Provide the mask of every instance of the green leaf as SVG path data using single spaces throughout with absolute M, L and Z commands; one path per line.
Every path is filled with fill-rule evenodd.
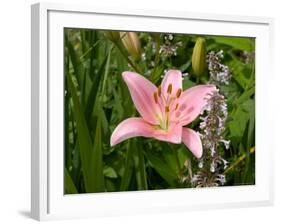
M 184 64 L 180 66 L 180 70 L 183 71 L 187 71 L 187 70 L 191 65 L 191 59 L 189 60 Z
M 67 169 L 65 167 L 64 170 L 64 186 L 65 192 L 63 193 L 68 194 L 76 194 L 78 193 L 76 188 L 70 175 Z
M 67 35 L 65 35 L 65 38 L 66 44 L 69 54 L 71 61 L 72 66 L 76 77 L 78 81 L 79 86 L 83 87 L 83 76 L 84 72 L 83 71 L 83 67 L 81 62 L 75 50 L 73 45 L 68 39 Z
M 253 141 L 255 136 L 255 101 L 253 99 L 249 99 L 242 104 L 242 108 L 249 113 L 249 122 L 247 138 L 247 148 L 251 148 L 250 147 L 255 144 L 254 143 Z
M 220 44 L 223 44 L 228 45 L 236 49 L 248 51 L 252 51 L 254 47 L 254 44 L 253 39 L 240 37 L 234 37 L 216 36 L 218 37 L 214 37 L 215 41 Z
M 179 172 L 177 162 L 177 160 L 175 156 L 175 150 L 178 151 L 174 148 L 170 147 L 170 145 L 165 142 L 161 142 L 160 144 L 162 151 L 161 156 L 162 154 L 165 161 L 165 163 L 169 166 L 172 171 L 176 173 Z
M 102 155 L 103 157 L 102 150 L 102 142 L 101 123 L 100 119 L 98 116 L 96 128 L 94 141 L 93 144 L 93 150 L 92 155 L 90 160 L 92 165 L 91 168 L 90 172 L 92 173 L 93 185 L 92 192 L 103 192 L 105 189 L 104 183 L 103 168 L 103 160 Z
M 134 164 L 133 156 L 134 152 L 134 150 L 131 146 L 131 141 L 133 140 L 128 140 L 127 147 L 126 160 L 124 173 L 121 182 L 120 189 L 121 191 L 125 191 L 128 190 L 132 175 Z
M 103 172 L 104 176 L 105 176 L 109 178 L 117 178 L 118 176 L 116 172 L 113 168 L 109 166 L 105 166 Z
M 190 150 L 188 150 L 188 148 L 184 145 L 185 146 L 181 147 L 177 150 L 177 154 L 178 154 L 179 161 L 182 166 L 181 168 L 183 168 L 184 164 L 186 160 L 191 158 L 193 156 Z
M 111 52 L 113 48 L 113 45 L 111 45 L 108 53 L 106 58 L 107 58 L 105 69 L 103 77 L 103 80 L 101 92 L 101 96 L 103 96 L 105 92 L 105 88 L 108 75 L 109 71 L 111 56 Z
M 255 87 L 253 87 L 249 89 L 241 94 L 239 98 L 235 101 L 236 104 L 240 104 L 249 99 L 255 92 Z
M 101 81 L 104 70 L 107 60 L 107 55 L 103 60 L 102 64 L 99 69 L 96 75 L 94 75 L 91 88 L 90 89 L 86 104 L 85 113 L 86 119 L 89 120 L 91 115 L 92 115 L 93 109 L 96 101 L 97 95 L 99 89 L 99 85 Z
M 80 152 L 81 161 L 82 165 L 82 169 L 84 177 L 85 187 L 87 192 L 91 192 L 93 188 L 94 183 L 92 178 L 91 175 L 91 171 L 89 170 L 90 166 L 90 158 L 92 146 L 92 144 L 89 132 L 83 112 L 83 108 L 82 108 L 73 82 L 68 72 L 67 75 L 67 79 L 69 91 L 71 93 L 73 104 L 73 112 L 76 123 L 77 128 L 78 140 Z
M 232 117 L 233 120 L 229 121 L 230 136 L 236 138 L 237 141 L 240 141 L 243 136 L 244 132 L 246 128 L 247 123 L 249 119 L 249 115 L 245 111 L 240 108 L 239 107 L 236 111 L 236 112 Z
M 230 66 L 230 67 L 232 71 L 232 78 L 245 90 L 250 89 L 248 88 L 254 87 L 255 82 L 254 77 L 255 79 L 254 72 L 254 68 L 253 66 L 249 64 L 245 64 L 238 60 L 234 58 L 233 59 L 228 65 Z
M 135 163 L 136 177 L 138 186 L 138 190 L 147 190 L 148 188 L 146 178 L 145 163 L 144 161 L 143 150 L 140 146 L 143 145 L 135 142 L 138 140 L 134 139 L 133 142 L 133 146 L 135 150 L 134 157 Z
M 158 83 L 161 78 L 161 76 L 164 72 L 164 66 L 162 65 L 158 65 L 158 66 L 154 68 L 153 72 L 149 78 L 150 78 L 150 80 L 154 83 Z
M 185 78 L 183 81 L 183 90 L 185 90 L 196 85 L 196 83 L 192 82 L 189 78 Z
M 170 186 L 177 186 L 177 175 L 167 164 L 164 159 L 162 159 L 158 156 L 154 154 L 150 151 L 146 151 L 145 155 L 148 160 L 151 164 L 154 169 L 158 172 L 161 177 L 168 182 Z

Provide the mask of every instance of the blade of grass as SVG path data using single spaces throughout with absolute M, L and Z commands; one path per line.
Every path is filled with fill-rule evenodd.
M 84 59 L 88 54 L 92 52 L 95 47 L 102 41 L 100 40 L 99 40 L 95 42 L 92 46 L 87 49 L 85 53 L 82 53 L 84 54 L 80 56 L 80 60 Z
M 97 32 L 95 31 L 90 31 L 89 35 L 89 39 L 88 41 L 91 47 L 92 46 L 93 46 L 91 52 L 90 50 L 90 55 L 89 60 L 90 58 L 89 67 L 89 77 L 93 82 L 94 76 L 94 72 L 95 68 L 94 63 L 94 59 L 98 59 L 100 57 L 98 56 L 99 50 L 99 46 L 98 44 L 100 43 L 97 38 Z
M 228 173 L 229 171 L 233 169 L 241 162 L 247 157 L 247 153 L 244 154 L 238 158 L 235 162 L 224 171 L 224 174 Z M 255 152 L 255 147 L 252 147 L 249 151 L 251 154 Z
M 86 50 L 86 36 L 87 30 L 82 29 L 79 33 L 80 33 L 81 42 L 82 52 L 84 53 Z
M 78 192 L 69 173 L 67 169 L 65 167 L 64 172 L 64 193 L 67 194 L 77 194 Z
M 127 147 L 126 159 L 125 168 L 124 174 L 121 181 L 120 188 L 121 191 L 125 191 L 128 190 L 130 183 L 132 175 L 134 164 L 133 156 L 134 152 L 133 148 L 131 146 L 131 141 L 133 140 L 128 140 Z
M 90 162 L 89 160 L 91 154 L 92 144 L 89 132 L 83 112 L 83 110 L 80 104 L 79 99 L 76 92 L 76 89 L 72 80 L 68 72 L 67 75 L 67 81 L 70 94 L 71 93 L 73 104 L 73 113 L 76 123 L 77 132 L 79 145 L 81 161 L 82 165 L 82 169 L 85 183 L 85 187 L 87 192 L 91 192 L 93 188 L 94 183 L 89 170 L 90 165 L 89 167 Z
M 254 46 L 252 42 L 249 38 L 237 37 L 232 37 L 232 38 L 221 36 L 218 36 L 214 37 L 214 39 L 217 43 L 221 44 L 225 44 L 237 49 L 249 51 L 252 51 Z
M 146 151 L 145 155 L 148 160 L 151 164 L 154 169 L 158 172 L 161 177 L 168 182 L 170 186 L 177 186 L 177 174 L 173 172 L 171 168 L 160 158 L 156 155 L 155 156 L 152 152 Z
M 65 35 L 65 40 L 68 51 L 70 58 L 71 63 L 76 77 L 78 82 L 79 86 L 82 86 L 83 82 L 83 78 L 82 65 L 80 60 L 75 51 L 74 47 L 70 41 L 68 39 L 67 35 Z
M 102 155 L 103 157 L 102 150 L 102 142 L 101 123 L 100 119 L 98 116 L 96 128 L 94 141 L 93 144 L 93 150 L 91 158 L 91 162 L 92 166 L 91 170 L 90 170 L 92 178 L 94 181 L 92 192 L 104 192 L 105 190 L 104 180 L 103 169 L 103 160 Z
M 70 137 L 69 139 L 70 134 L 69 121 L 70 121 L 69 117 L 70 111 L 69 102 L 70 96 L 67 90 L 66 92 L 64 100 L 64 153 L 65 163 L 65 167 L 69 167 L 71 164 L 71 152 L 72 150 L 70 146 Z M 64 56 L 65 62 L 65 67 L 64 65 L 65 70 L 68 70 L 69 68 L 69 57 L 66 51 L 65 53 L 65 58 Z M 65 85 L 67 83 L 66 80 L 66 75 L 64 78 Z M 65 89 L 67 89 L 66 86 Z
M 112 48 L 113 50 L 113 45 L 111 45 L 107 55 L 107 60 L 105 68 L 105 71 L 103 76 L 103 80 L 101 92 L 101 96 L 105 95 L 104 94 L 106 83 L 109 70 L 110 64 L 111 54 Z
M 138 140 L 133 140 L 133 146 L 135 150 L 134 157 L 135 163 L 136 177 L 138 186 L 138 190 L 147 190 L 148 188 L 146 178 L 146 174 L 144 158 L 142 149 L 136 141 Z
M 107 60 L 107 56 L 104 57 L 102 64 L 99 69 L 98 73 L 93 77 L 93 81 L 91 89 L 90 89 L 88 98 L 86 103 L 85 114 L 86 120 L 89 120 L 91 115 L 92 115 L 94 105 L 95 105 L 96 100 L 99 87 L 100 82 L 102 78 L 102 76 Z

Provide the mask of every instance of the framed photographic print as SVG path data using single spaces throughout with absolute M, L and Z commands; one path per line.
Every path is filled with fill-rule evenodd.
M 40 220 L 66 218 L 105 216 L 197 209 L 270 205 L 273 199 L 272 184 L 272 143 L 268 127 L 270 118 L 271 102 L 267 100 L 271 93 L 270 85 L 271 79 L 272 19 L 182 12 L 147 11 L 116 9 L 99 9 L 89 7 L 40 3 L 32 6 L 32 201 L 32 217 Z

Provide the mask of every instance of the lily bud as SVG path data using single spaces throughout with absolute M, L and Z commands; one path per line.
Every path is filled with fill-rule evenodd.
M 137 60 L 139 60 L 141 56 L 141 48 L 140 41 L 138 37 L 137 33 L 133 32 L 120 32 L 120 36 L 123 44 L 126 49 L 130 55 L 134 57 Z
M 104 34 L 110 41 L 114 42 L 118 42 L 120 38 L 119 33 L 120 32 L 112 31 L 105 31 Z
M 203 74 L 206 66 L 206 42 L 204 38 L 198 37 L 200 38 L 197 38 L 195 45 L 193 49 L 192 60 L 192 68 L 194 72 L 197 76 L 199 76 Z

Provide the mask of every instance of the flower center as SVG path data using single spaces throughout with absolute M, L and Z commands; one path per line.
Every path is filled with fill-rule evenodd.
M 159 107 L 161 111 L 161 115 L 157 116 L 159 120 L 159 127 L 163 130 L 168 131 L 169 129 L 169 124 L 171 120 L 171 117 L 174 113 L 178 119 L 180 112 L 178 111 L 181 106 L 179 103 L 179 99 L 182 93 L 182 89 L 180 87 L 173 95 L 173 85 L 170 83 L 167 88 L 166 91 L 167 94 L 163 94 L 162 91 L 161 86 L 158 87 L 157 91 L 155 91 L 153 95 L 154 101 Z

